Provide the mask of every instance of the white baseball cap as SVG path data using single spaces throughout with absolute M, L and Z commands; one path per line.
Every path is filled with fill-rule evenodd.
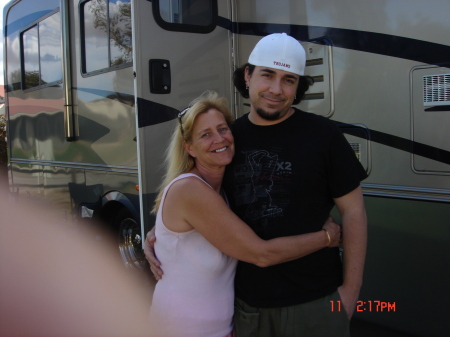
M 284 33 L 275 33 L 264 37 L 256 44 L 256 45 L 249 57 L 248 62 L 253 65 L 278 69 L 293 73 L 302 76 L 304 73 L 306 58 L 305 51 L 301 44 L 294 38 Z

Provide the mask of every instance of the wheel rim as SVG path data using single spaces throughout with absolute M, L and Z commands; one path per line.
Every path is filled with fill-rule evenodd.
M 125 264 L 126 268 L 137 269 L 142 269 L 146 266 L 146 261 L 144 253 L 142 249 L 142 239 L 139 226 L 134 220 L 130 218 L 126 218 L 121 222 L 119 232 L 119 248 L 122 259 Z

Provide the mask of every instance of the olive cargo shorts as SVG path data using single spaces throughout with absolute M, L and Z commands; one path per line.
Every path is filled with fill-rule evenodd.
M 341 311 L 337 310 L 337 301 L 341 300 L 338 291 L 317 300 L 301 304 L 286 307 L 270 308 L 255 308 L 248 305 L 236 297 L 235 302 L 234 325 L 236 333 L 236 337 L 349 337 L 349 321 L 345 310 L 341 304 Z

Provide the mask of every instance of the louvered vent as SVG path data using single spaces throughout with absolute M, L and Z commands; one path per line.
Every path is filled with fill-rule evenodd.
M 359 143 L 349 143 L 355 154 L 359 161 L 360 160 L 361 162 L 361 144 Z
M 426 106 L 450 105 L 450 74 L 442 74 L 438 75 L 423 76 L 424 104 Z

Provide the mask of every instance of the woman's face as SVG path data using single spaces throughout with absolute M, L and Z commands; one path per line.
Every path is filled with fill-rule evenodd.
M 232 160 L 234 153 L 234 139 L 230 129 L 222 113 L 213 108 L 197 116 L 194 123 L 191 142 L 184 145 L 189 154 L 196 159 L 196 164 L 208 167 L 221 166 L 228 165 Z

